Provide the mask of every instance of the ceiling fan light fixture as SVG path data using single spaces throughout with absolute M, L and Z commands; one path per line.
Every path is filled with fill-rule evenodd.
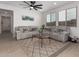
M 42 6 L 44 5 L 40 4 L 36 4 L 36 1 L 29 1 L 29 3 L 25 1 L 22 1 L 29 6 L 30 10 L 34 9 L 35 10 L 42 9 Z
M 32 9 L 33 9 L 33 7 L 29 7 Z

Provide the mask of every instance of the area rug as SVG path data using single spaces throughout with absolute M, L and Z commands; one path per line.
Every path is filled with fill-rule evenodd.
M 24 40 L 24 44 L 22 46 L 22 50 L 23 48 L 26 54 L 26 56 L 31 57 L 44 57 L 55 56 L 60 53 L 62 51 L 60 50 L 62 50 L 68 46 L 69 44 L 69 42 L 63 42 L 65 43 L 57 41 L 52 39 L 50 42 L 49 39 L 43 39 L 42 42 L 42 48 L 41 45 L 41 40 L 37 38 L 33 38 L 33 41 L 32 39 L 26 40 L 28 39 Z M 59 52 L 59 53 L 58 53 L 58 52 Z

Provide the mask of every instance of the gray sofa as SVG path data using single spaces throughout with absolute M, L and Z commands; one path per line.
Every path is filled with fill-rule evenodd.
M 61 26 L 55 27 L 57 26 L 52 26 L 54 27 L 45 27 L 49 29 L 50 28 L 51 29 L 50 36 L 52 38 L 59 41 L 66 42 L 68 39 L 68 37 L 70 33 L 70 28 L 69 27 Z M 17 40 L 27 38 L 32 37 L 33 34 L 35 34 L 39 33 L 37 27 L 33 26 L 20 26 L 15 28 L 16 32 L 16 38 Z M 49 32 L 45 31 L 44 32 L 46 35 L 48 33 L 49 36 Z
M 37 34 L 38 33 L 37 28 L 38 27 L 32 26 L 20 26 L 15 28 L 16 32 L 16 39 L 18 39 L 16 40 L 23 39 L 27 38 L 32 37 L 33 34 Z
M 52 33 L 51 31 L 50 37 L 54 39 L 59 41 L 66 42 L 68 39 L 68 37 L 70 33 L 70 28 L 68 27 L 62 26 L 58 26 L 60 27 L 51 27 L 52 29 Z

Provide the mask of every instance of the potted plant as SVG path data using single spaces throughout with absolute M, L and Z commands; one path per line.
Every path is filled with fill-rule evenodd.
M 45 27 L 44 23 L 39 30 L 40 33 L 42 33 Z

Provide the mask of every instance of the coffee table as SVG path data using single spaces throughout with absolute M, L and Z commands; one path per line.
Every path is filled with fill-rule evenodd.
M 47 35 L 44 35 L 48 33 L 44 33 L 39 32 L 38 34 L 32 34 L 32 41 L 34 37 L 35 39 L 35 37 L 41 40 L 41 49 L 43 45 L 43 39 L 48 38 L 49 40 L 49 44 L 50 42 L 50 38 L 51 40 L 50 33 L 47 34 L 49 35 L 45 36 Z

